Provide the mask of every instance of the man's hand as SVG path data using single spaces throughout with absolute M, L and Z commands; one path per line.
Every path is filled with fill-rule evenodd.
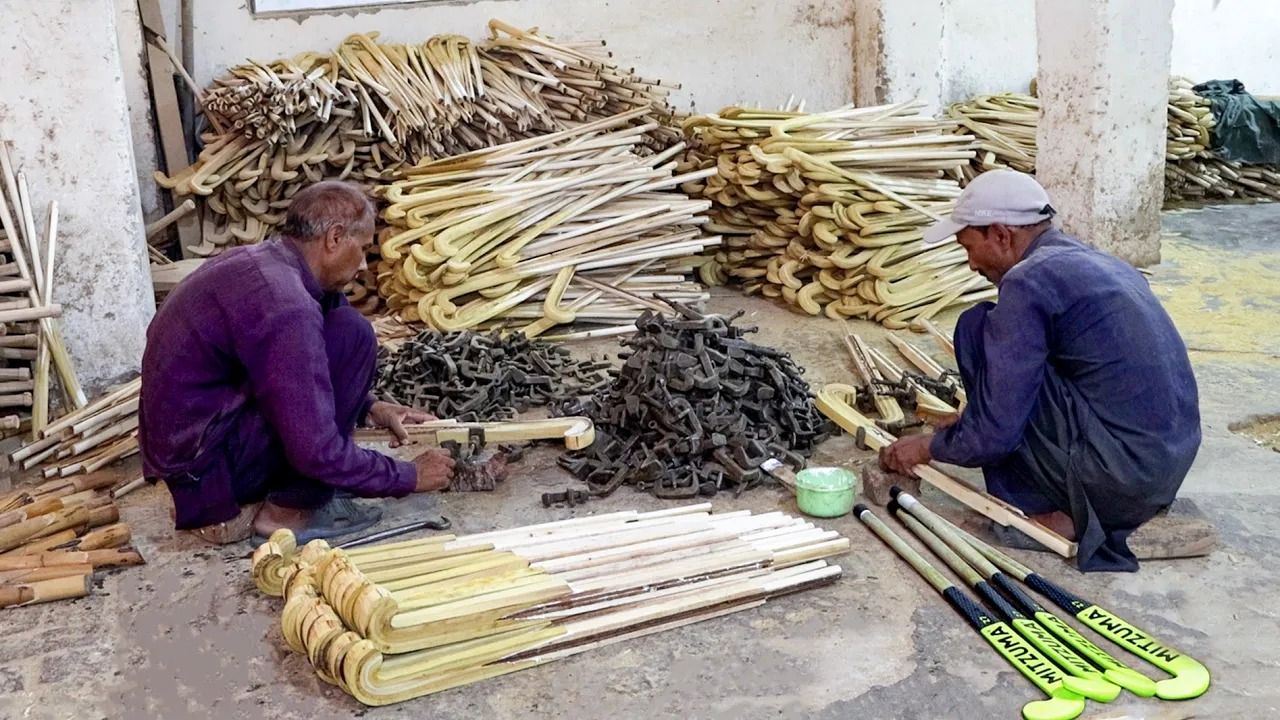
M 415 409 L 393 403 L 379 400 L 372 403 L 368 412 L 368 421 L 372 426 L 390 429 L 394 436 L 391 446 L 396 447 L 409 441 L 409 436 L 403 425 L 407 424 L 426 422 L 437 419 L 434 415 Z
M 906 475 L 914 476 L 913 468 L 918 465 L 927 464 L 932 458 L 930 447 L 932 435 L 925 434 L 905 437 L 881 449 L 879 456 L 880 466 L 886 470 Z
M 428 492 L 441 490 L 448 486 L 452 478 L 455 463 L 449 452 L 438 448 L 433 448 L 416 457 L 413 461 L 417 472 L 417 484 L 414 492 Z

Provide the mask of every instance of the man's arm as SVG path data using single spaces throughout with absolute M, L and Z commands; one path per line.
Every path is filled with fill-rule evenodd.
M 1013 452 L 1020 444 L 1043 381 L 1048 359 L 1048 341 L 1052 313 L 1049 306 L 1052 301 L 1042 290 L 1018 276 L 1001 283 L 999 302 L 988 314 L 983 332 L 983 360 L 977 374 L 975 388 L 968 393 L 968 404 L 959 421 L 935 435 L 930 445 L 933 459 L 966 467 L 977 467 L 991 463 Z
M 364 497 L 402 496 L 414 491 L 417 472 L 412 464 L 400 462 L 380 453 L 360 448 L 350 438 L 340 435 L 335 416 L 333 393 L 323 335 L 323 317 L 318 308 L 289 304 L 271 309 L 269 303 L 263 302 L 264 309 L 255 321 L 238 328 L 235 341 L 238 356 L 246 368 L 254 399 L 281 439 L 288 463 L 301 474 Z M 271 297 L 274 293 L 263 291 L 264 300 Z

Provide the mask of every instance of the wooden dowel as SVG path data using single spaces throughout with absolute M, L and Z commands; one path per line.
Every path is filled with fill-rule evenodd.
M 34 541 L 26 543 L 12 550 L 0 554 L 0 558 L 14 557 L 47 552 L 67 543 L 75 541 L 77 534 L 75 529 L 66 529 Z
M 126 523 L 115 523 L 91 530 L 79 538 L 67 544 L 68 549 L 84 552 L 122 547 L 128 544 L 131 539 L 131 527 Z
M 62 315 L 62 308 L 60 304 L 53 304 L 42 307 L 35 307 L 24 309 L 0 311 L 0 322 L 4 323 L 25 321 L 56 317 Z
M 30 407 L 33 401 L 33 397 L 31 393 L 21 393 L 23 394 L 0 395 L 0 407 Z
M 21 584 L 64 577 L 71 575 L 83 576 L 92 573 L 94 569 L 92 565 L 83 564 L 56 565 L 52 566 L 27 569 L 7 570 L 0 570 L 0 586 L 15 584 Z
M 148 240 L 194 211 L 196 206 L 193 199 L 188 198 L 177 207 L 154 222 L 146 226 L 145 235 Z
M 133 566 L 145 564 L 144 560 L 137 550 L 130 548 L 112 548 L 88 551 L 58 551 L 8 557 L 0 557 L 0 571 L 5 571 L 82 564 L 88 564 L 95 568 Z
M 31 373 L 29 368 L 21 367 L 23 368 L 0 368 L 0 380 L 24 380 L 31 379 Z
M 81 576 L 70 576 L 25 584 L 0 586 L 0 607 L 13 607 L 88 596 L 91 574 L 86 574 Z
M 142 487 L 146 482 L 145 477 L 138 477 L 111 491 L 111 498 L 118 499 Z
M 37 351 L 23 348 L 0 348 L 0 358 L 12 360 L 16 360 L 33 361 L 37 359 Z
M 0 393 L 10 393 L 28 391 L 32 390 L 34 386 L 34 382 L 30 380 L 24 381 L 0 382 Z
M 7 299 L 0 302 L 0 311 L 22 309 L 30 308 L 33 304 L 29 298 L 19 298 L 15 299 Z

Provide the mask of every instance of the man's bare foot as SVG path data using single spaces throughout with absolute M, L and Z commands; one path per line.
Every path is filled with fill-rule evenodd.
M 268 537 L 278 529 L 285 528 L 296 531 L 306 527 L 314 511 L 283 507 L 269 502 L 264 502 L 253 523 L 253 533 L 263 537 Z
M 1059 511 L 1055 511 L 1050 513 L 1036 514 L 1028 516 L 1033 520 L 1056 533 L 1069 540 L 1075 540 L 1075 529 L 1073 519 L 1068 515 Z

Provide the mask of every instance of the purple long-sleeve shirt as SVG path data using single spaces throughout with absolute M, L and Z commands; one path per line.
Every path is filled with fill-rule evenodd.
M 970 403 L 955 425 L 936 433 L 930 445 L 936 460 L 973 468 L 998 461 L 1019 447 L 1048 367 L 1076 387 L 1101 429 L 1120 441 L 1126 452 L 1125 465 L 1156 476 L 1185 471 L 1200 444 L 1198 392 L 1186 348 L 1173 323 L 1140 273 L 1119 259 L 1093 249 L 1055 228 L 1041 234 L 999 284 L 999 301 L 987 317 L 982 345 L 984 371 L 980 387 L 970 390 Z
M 279 437 L 289 465 L 303 475 L 364 497 L 403 496 L 413 491 L 417 477 L 413 465 L 358 446 L 338 429 L 323 331 L 325 309 L 347 304 L 340 293 L 324 293 L 297 248 L 288 242 L 272 241 L 233 250 L 205 263 L 169 295 L 148 327 L 140 408 L 140 442 L 146 476 L 162 479 L 194 470 L 222 443 L 246 404 L 262 414 Z

